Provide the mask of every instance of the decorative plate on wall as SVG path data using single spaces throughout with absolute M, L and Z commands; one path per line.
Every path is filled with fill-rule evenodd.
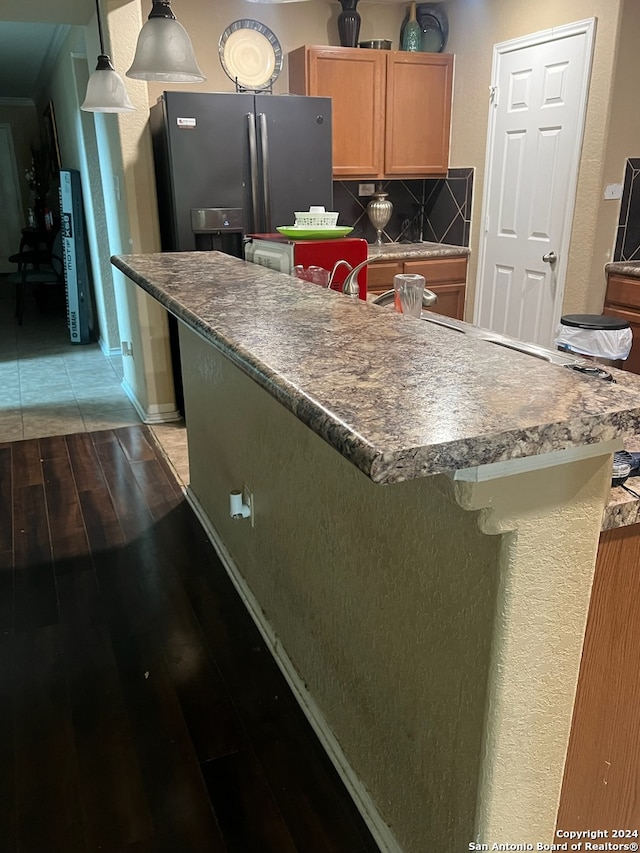
M 283 55 L 281 45 L 272 31 L 262 23 L 249 19 L 241 19 L 232 23 L 221 35 L 218 47 L 220 60 L 225 73 L 239 87 L 252 90 L 270 89 L 281 73 L 283 65 Z

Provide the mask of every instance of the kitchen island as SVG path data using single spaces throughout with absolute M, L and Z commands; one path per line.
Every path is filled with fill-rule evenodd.
M 471 843 L 552 842 L 603 508 L 609 497 L 611 453 L 640 428 L 640 393 L 634 388 L 603 382 L 439 326 L 417 320 L 215 252 L 116 257 L 113 263 L 179 319 L 191 477 L 188 497 L 212 537 L 229 572 L 383 850 L 456 853 Z M 228 494 L 243 489 L 252 495 L 250 519 L 231 518 Z

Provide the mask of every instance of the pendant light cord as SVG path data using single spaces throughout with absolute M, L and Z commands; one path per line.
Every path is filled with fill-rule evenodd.
M 100 0 L 96 0 L 97 21 L 98 27 L 99 38 L 100 46 L 100 54 L 105 56 L 102 25 L 101 21 L 100 4 Z

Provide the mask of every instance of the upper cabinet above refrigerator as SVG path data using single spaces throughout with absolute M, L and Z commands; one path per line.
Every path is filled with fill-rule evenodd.
M 453 70 L 453 56 L 448 54 L 317 46 L 303 46 L 289 54 L 289 89 L 294 93 L 331 97 L 333 105 L 333 169 L 335 178 L 345 179 L 417 178 L 445 175 L 448 170 Z

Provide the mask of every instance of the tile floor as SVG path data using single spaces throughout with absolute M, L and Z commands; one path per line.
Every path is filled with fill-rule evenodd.
M 40 309 L 33 297 L 27 300 L 23 325 L 19 326 L 15 320 L 12 294 L 4 293 L 0 301 L 0 442 L 110 429 L 140 423 L 140 417 L 120 385 L 123 373 L 121 355 L 106 357 L 97 343 L 84 345 L 72 344 L 69 339 L 64 306 L 52 301 Z M 188 483 L 188 464 L 184 423 L 153 425 L 152 430 L 183 486 Z

